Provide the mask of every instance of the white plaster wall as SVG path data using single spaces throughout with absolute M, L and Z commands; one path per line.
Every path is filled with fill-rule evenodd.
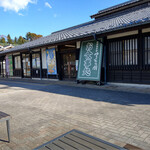
M 150 32 L 150 28 L 144 28 L 146 29 L 142 29 L 142 33 L 145 33 Z
M 111 39 L 115 38 L 124 37 L 126 36 L 138 34 L 138 30 L 134 30 L 136 31 L 133 31 L 121 33 L 116 34 L 107 36 L 107 39 Z

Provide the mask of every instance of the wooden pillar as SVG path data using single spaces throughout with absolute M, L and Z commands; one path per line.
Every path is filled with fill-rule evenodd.
M 32 51 L 33 50 L 29 49 L 30 59 L 30 74 L 32 79 L 32 73 L 33 75 L 32 70 Z
M 2 65 L 1 60 L 0 58 L 0 77 L 1 75 Z
M 5 60 L 2 60 L 2 77 L 4 77 L 4 73 L 3 62 Z
M 12 55 L 12 59 L 13 71 L 13 75 L 14 77 L 15 68 L 15 64 L 14 55 Z
M 142 82 L 142 76 L 143 62 L 143 40 L 142 35 L 142 31 L 141 28 L 138 32 L 138 64 L 140 71 L 139 69 L 140 73 L 140 79 Z
M 103 52 L 104 56 L 104 81 L 106 85 L 107 81 L 107 75 L 108 69 L 107 69 L 109 64 L 108 63 L 108 52 L 107 54 L 108 50 L 108 46 L 107 37 L 104 37 L 104 42 L 103 46 L 104 54 Z
M 1 75 L 1 60 L 0 62 L 0 77 Z
M 139 30 L 138 37 L 138 52 L 139 56 L 138 54 L 138 60 L 140 68 L 141 71 L 143 67 L 143 45 L 142 32 L 143 31 Z
M 56 54 L 57 68 L 58 76 L 59 80 L 62 80 L 62 74 L 61 61 L 61 55 L 59 51 L 60 51 L 60 47 L 58 45 L 57 49 Z
M 46 73 L 47 73 L 47 79 L 49 78 L 49 75 L 48 75 L 48 69 L 46 69 Z M 48 47 L 46 47 L 46 50 L 48 50 Z M 46 56 L 46 59 L 47 59 L 47 56 Z M 47 63 L 47 60 L 46 63 Z M 47 54 L 46 55 L 47 55 Z M 47 64 L 46 64 L 47 65 Z
M 20 57 L 21 69 L 21 77 L 23 78 L 24 77 L 23 74 L 23 64 L 22 53 L 20 53 Z
M 40 48 L 40 77 L 42 80 L 43 74 L 42 71 L 43 73 L 42 68 L 42 50 Z

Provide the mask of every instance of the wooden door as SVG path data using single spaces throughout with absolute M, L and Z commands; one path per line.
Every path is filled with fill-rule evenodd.
M 63 62 L 62 65 L 63 75 L 63 79 L 76 79 L 76 63 L 75 65 L 76 61 L 76 54 L 74 53 L 65 53 L 67 54 L 63 54 L 62 57 Z

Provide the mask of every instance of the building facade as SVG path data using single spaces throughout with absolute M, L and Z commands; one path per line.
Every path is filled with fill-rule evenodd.
M 69 28 L 53 33 L 50 35 L 24 44 L 2 52 L 0 52 L 0 73 L 1 77 L 35 78 L 48 79 L 71 80 L 99 81 L 108 82 L 133 83 L 150 84 L 150 0 L 131 0 L 122 4 L 100 11 L 96 14 L 91 16 L 94 20 L 86 23 Z M 93 77 L 97 75 L 97 79 Z M 84 76 L 81 79 L 80 75 Z M 98 48 L 98 43 L 100 44 Z

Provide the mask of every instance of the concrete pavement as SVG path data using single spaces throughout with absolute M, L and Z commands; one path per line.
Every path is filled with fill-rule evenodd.
M 129 92 L 124 90 L 121 91 L 112 89 L 107 87 L 103 88 L 89 85 L 79 85 L 69 82 L 69 84 L 62 82 L 36 82 L 32 83 L 13 81 L 4 81 L 0 80 L 0 110 L 12 115 L 11 126 L 11 142 L 10 144 L 0 141 L 0 149 L 9 150 L 11 149 L 16 150 L 30 150 L 70 130 L 75 129 L 82 131 L 117 145 L 123 146 L 127 143 L 140 147 L 146 150 L 150 149 L 150 93 Z M 0 139 L 7 139 L 4 122 L 0 127 Z

